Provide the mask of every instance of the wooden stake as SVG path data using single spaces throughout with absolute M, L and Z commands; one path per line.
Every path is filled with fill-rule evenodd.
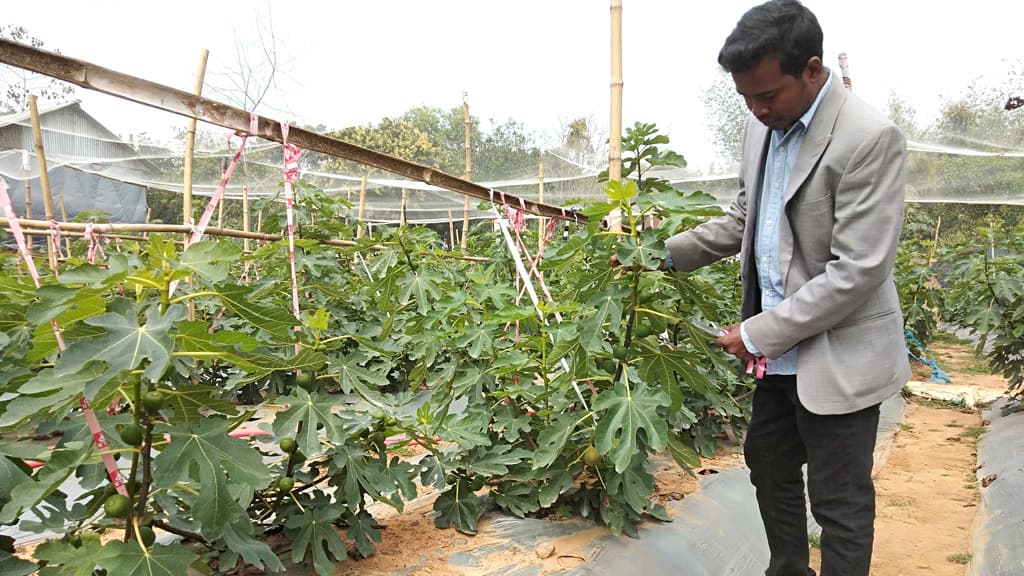
M 193 115 L 188 122 L 185 141 L 184 166 L 183 211 L 183 224 L 192 224 L 192 186 L 195 136 L 197 124 L 197 118 Z M 201 55 L 194 86 L 193 94 L 197 96 L 201 95 L 204 83 L 205 73 L 209 54 L 209 50 L 203 48 Z M 188 235 L 186 235 L 186 247 L 188 243 Z
M 465 165 L 465 180 L 472 182 L 472 177 L 471 131 L 471 119 L 467 96 L 464 92 L 463 113 L 464 111 L 464 143 Z M 468 196 L 464 198 L 464 204 L 463 208 L 464 214 L 462 230 L 461 247 L 462 253 L 466 255 L 467 249 L 467 241 L 469 230 L 470 201 Z
M 32 193 L 29 155 L 28 151 L 23 151 L 23 170 L 25 177 L 25 218 L 32 219 Z M 30 234 L 26 234 L 26 239 L 30 250 L 33 245 L 33 236 Z
M 407 215 L 406 213 L 408 201 L 408 190 L 404 188 L 402 190 L 401 202 L 400 221 L 400 226 L 406 226 L 407 222 Z
M 539 162 L 538 187 L 538 203 L 544 203 L 544 167 L 543 162 Z M 538 249 L 539 251 L 543 249 L 545 229 L 545 218 L 541 215 L 538 219 Z
M 365 211 L 367 182 L 367 175 L 362 177 L 360 192 L 357 220 L 357 226 L 356 237 L 357 239 L 362 237 L 364 233 L 363 223 Z
M 68 221 L 64 198 L 62 190 L 58 198 L 58 201 L 61 213 L 61 218 L 64 223 Z M 66 251 L 69 256 L 71 252 L 71 241 L 70 237 L 66 237 L 65 240 Z M 147 224 L 148 220 L 149 209 L 147 209 Z
M 61 80 L 88 89 L 105 93 L 189 118 L 194 116 L 205 122 L 233 130 L 252 132 L 253 137 L 282 143 L 282 122 L 266 117 L 259 117 L 256 129 L 252 129 L 249 111 L 80 60 L 0 38 L 0 62 Z M 494 190 L 417 163 L 411 162 L 308 130 L 292 126 L 287 141 L 303 149 L 355 162 L 485 201 L 490 199 Z M 529 214 L 560 218 L 563 208 L 538 204 L 535 200 L 505 193 L 505 201 L 513 205 L 521 204 Z M 587 223 L 586 216 L 578 215 L 579 223 Z
M 242 190 L 243 232 L 250 232 L 250 211 L 248 193 L 249 191 L 247 186 L 243 186 Z M 250 240 L 247 238 L 243 240 L 243 246 L 244 252 L 248 254 L 250 251 Z
M 621 180 L 622 150 L 622 96 L 623 88 L 622 65 L 622 0 L 611 0 L 611 104 L 609 146 L 609 165 L 608 178 L 609 182 Z M 621 232 L 621 214 L 618 209 L 608 215 L 611 232 Z
M 259 209 L 261 210 L 258 210 L 256 232 L 260 233 L 262 227 L 263 213 L 263 209 Z
M 54 220 L 53 204 L 48 174 L 43 141 L 37 104 L 37 99 L 35 95 L 29 95 L 29 101 L 32 129 L 40 175 L 40 185 L 42 190 L 45 220 L 50 221 Z M 57 245 L 55 246 L 53 236 L 47 235 L 47 248 L 50 265 L 56 275 L 58 266 L 56 256 Z
M 101 234 L 108 238 L 118 238 L 138 241 L 146 238 L 118 233 L 122 231 L 150 233 L 169 233 L 176 234 L 190 232 L 190 227 L 177 224 L 94 224 L 94 232 Z M 283 236 L 253 232 L 246 233 L 237 230 L 208 227 L 205 235 L 255 239 L 259 241 L 280 241 Z M 458 256 L 430 251 L 419 251 L 417 255 L 476 262 L 490 262 L 490 257 Z M 39 233 L 47 233 L 50 221 L 22 219 L 17 219 L 24 231 L 33 230 Z M 83 237 L 86 224 L 61 222 L 62 234 L 77 237 Z M 329 246 L 348 247 L 359 246 L 356 242 L 348 240 L 327 239 L 329 240 L 315 240 L 320 244 Z M 0 228 L 10 228 L 10 219 L 0 216 Z M 377 245 L 369 247 L 374 250 L 388 250 L 389 246 Z M 183 244 L 179 239 L 176 244 Z
M 850 74 L 847 54 L 843 52 L 838 55 L 839 65 L 843 83 L 847 90 L 853 92 L 852 81 Z
M 942 221 L 941 215 L 939 215 L 937 221 L 934 237 L 933 243 L 929 251 L 927 263 L 928 267 L 932 265 L 937 248 L 939 239 L 939 235 Z
M 226 198 L 222 198 L 218 205 L 218 213 L 217 226 L 218 228 L 223 226 L 224 206 L 226 202 Z
M 454 251 L 455 244 L 456 242 L 454 226 L 452 210 L 450 208 L 448 211 L 449 237 L 449 250 Z

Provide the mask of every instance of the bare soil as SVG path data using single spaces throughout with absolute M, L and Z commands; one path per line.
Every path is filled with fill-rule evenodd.
M 975 475 L 977 436 L 984 431 L 980 414 L 951 406 L 912 399 L 885 466 L 876 475 L 877 505 L 876 533 L 872 576 L 962 576 L 971 551 L 971 530 L 978 500 L 978 487 Z M 466 537 L 450 530 L 436 530 L 428 517 L 431 508 L 428 501 L 418 511 L 385 520 L 384 544 L 378 556 L 339 567 L 338 575 L 387 574 L 404 567 L 414 573 L 447 576 L 478 576 L 512 564 L 518 567 L 541 566 L 541 573 L 553 575 L 586 562 L 585 546 L 606 532 L 600 527 L 552 541 L 552 555 L 541 559 L 536 551 L 501 546 L 477 568 L 452 567 L 446 560 L 453 552 L 475 550 L 498 543 L 488 537 L 485 523 L 476 537 Z M 1005 390 L 1006 382 L 999 376 L 983 373 L 971 347 L 941 342 L 932 346 L 932 353 L 957 384 Z M 660 467 L 656 473 L 657 501 L 677 500 L 695 492 L 699 484 L 672 464 Z M 729 455 L 704 462 L 706 468 L 742 465 L 742 459 Z M 812 547 L 812 567 L 820 569 L 820 553 Z
M 871 572 L 873 576 L 963 576 L 971 552 L 971 531 L 979 495 L 976 475 L 978 435 L 984 432 L 984 424 L 979 413 L 924 400 L 911 400 L 904 422 L 897 434 L 888 461 L 876 476 L 876 500 L 875 545 Z M 935 343 L 930 346 L 935 359 L 951 376 L 954 384 L 1006 390 L 1006 382 L 1001 376 L 984 373 L 984 365 L 969 346 L 951 343 Z M 812 547 L 812 567 L 820 566 L 820 553 Z

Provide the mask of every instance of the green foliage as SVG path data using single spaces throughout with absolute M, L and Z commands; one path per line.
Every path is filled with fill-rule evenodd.
M 981 227 L 977 229 L 976 243 L 952 248 L 944 253 L 940 259 L 950 267 L 946 280 L 950 285 L 947 305 L 943 312 L 944 320 L 966 328 L 978 338 L 977 351 L 987 357 L 991 368 L 1007 378 L 1011 390 L 1019 391 L 1024 383 L 1024 285 L 1020 280 L 1024 275 L 1024 225 L 1013 229 Z
M 617 533 L 635 534 L 638 521 L 663 512 L 649 501 L 655 484 L 643 467 L 650 453 L 667 449 L 682 466 L 693 467 L 711 451 L 723 425 L 742 424 L 747 409 L 732 398 L 746 386 L 735 368 L 689 331 L 687 317 L 727 322 L 738 310 L 735 261 L 685 276 L 646 271 L 665 257 L 664 238 L 717 212 L 710 196 L 676 192 L 666 182 L 646 176 L 649 166 L 682 164 L 653 125 L 638 125 L 627 133 L 627 182 L 609 183 L 607 198 L 586 208 L 593 221 L 565 242 L 552 240 L 540 265 L 553 299 L 536 309 L 516 300 L 515 269 L 502 241 L 482 229 L 475 240 L 491 260 L 474 263 L 435 257 L 441 239 L 428 228 L 388 228 L 352 247 L 323 247 L 312 238 L 352 233 L 345 223 L 313 221 L 313 212 L 339 207 L 317 191 L 301 183 L 296 264 L 302 314 L 291 314 L 291 280 L 284 241 L 258 244 L 245 256 L 233 240 L 204 240 L 183 253 L 170 237 L 153 235 L 144 243 L 123 243 L 121 252 L 93 266 L 82 261 L 83 244 L 76 245 L 59 281 L 47 275 L 40 291 L 13 273 L 14 260 L 0 256 L 0 431 L 62 431 L 58 446 L 48 453 L 0 442 L 0 521 L 11 524 L 28 508 L 46 508 L 46 520 L 22 529 L 50 529 L 65 536 L 42 547 L 50 574 L 75 574 L 97 565 L 117 574 L 181 572 L 194 562 L 247 563 L 273 572 L 284 568 L 265 536 L 282 532 L 291 547 L 293 562 L 310 562 L 318 574 L 330 574 L 348 555 L 369 556 L 381 540 L 375 503 L 399 509 L 418 495 L 416 481 L 438 489 L 436 525 L 474 534 L 487 497 L 497 507 L 516 515 L 541 515 L 565 509 L 596 519 Z M 135 539 L 103 545 L 92 538 L 117 525 L 98 513 L 109 489 L 77 404 L 82 393 L 104 408 L 117 399 L 114 414 L 97 414 L 131 488 L 130 525 L 171 525 L 193 535 L 181 543 L 142 549 Z M 255 413 L 273 415 L 262 441 L 228 435 Z M 87 491 L 67 510 L 58 501 L 58 487 L 74 473 Z M 615 207 L 625 212 L 626 233 L 602 232 L 598 220 Z M 399 457 L 412 442 L 428 452 L 416 465 Z M 69 347 L 59 353 L 49 320 L 57 320 Z M 124 443 L 113 430 L 142 430 L 142 441 Z M 145 410 L 145 398 L 157 390 L 166 400 L 159 409 Z M 582 456 L 590 445 L 600 452 L 600 463 L 584 467 Z M 637 266 L 636 272 L 610 268 L 610 255 Z M 25 459 L 47 461 L 33 476 Z M 291 490 L 281 490 L 279 478 L 291 478 Z M 656 217 L 662 226 L 640 228 Z M 66 543 L 81 537 L 80 550 Z
M 912 237 L 900 243 L 894 269 L 894 276 L 904 319 L 904 326 L 923 346 L 927 347 L 937 327 L 940 312 L 943 308 L 944 293 L 931 265 L 934 254 L 934 243 L 929 240 L 920 240 Z M 914 350 L 915 354 L 922 355 L 925 350 Z

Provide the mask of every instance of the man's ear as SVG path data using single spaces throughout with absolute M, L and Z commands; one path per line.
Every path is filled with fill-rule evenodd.
M 824 66 L 820 57 L 814 56 L 809 59 L 805 67 L 804 72 L 805 77 L 810 81 L 815 83 L 822 79 L 824 75 Z

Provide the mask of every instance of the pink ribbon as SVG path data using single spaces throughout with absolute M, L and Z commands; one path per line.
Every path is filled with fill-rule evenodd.
M 60 224 L 57 220 L 51 219 L 49 223 L 50 233 L 50 240 L 54 248 L 54 253 L 58 258 L 62 258 L 63 254 L 61 244 L 61 235 Z
M 101 427 L 85 396 L 80 398 L 80 403 L 94 442 L 100 452 L 102 460 L 110 480 L 119 494 L 128 495 L 122 479 L 119 470 L 112 454 L 104 451 L 109 447 Z M 15 237 L 18 249 L 26 263 L 34 283 L 38 290 L 42 285 L 39 274 L 36 268 L 9 196 L 7 190 L 6 181 L 0 177 L 0 206 L 7 217 L 12 233 Z M 59 327 L 55 319 L 51 323 L 59 350 L 63 352 L 67 349 Z
M 288 124 L 282 123 L 281 128 L 283 151 L 283 166 L 288 240 L 291 288 L 292 292 L 292 309 L 294 317 L 299 320 L 300 314 L 295 263 L 294 234 L 294 197 L 292 182 L 297 178 L 301 150 L 296 146 L 287 143 L 289 128 Z M 294 350 L 298 354 L 301 345 L 297 342 Z M 302 328 L 297 324 L 294 331 L 298 331 Z
M 97 252 L 101 255 L 105 257 L 102 247 L 102 243 L 104 240 L 100 234 L 94 231 L 94 223 L 87 223 L 85 229 L 84 235 L 85 239 L 89 244 L 87 255 L 87 262 L 94 265 Z
M 759 357 L 750 359 L 747 363 L 746 372 L 749 375 L 754 375 L 756 379 L 764 379 L 766 372 L 766 359 L 763 355 Z

